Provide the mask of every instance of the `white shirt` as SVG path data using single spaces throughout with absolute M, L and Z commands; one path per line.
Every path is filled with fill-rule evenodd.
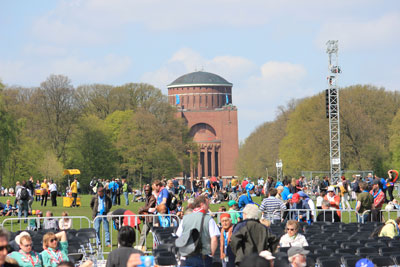
M 50 184 L 49 188 L 50 192 L 57 191 L 57 185 L 55 183 L 51 183 L 53 184 Z
M 304 235 L 297 233 L 295 236 L 291 237 L 287 234 L 283 235 L 280 240 L 278 244 L 282 247 L 291 247 L 295 246 L 300 247 L 308 246 L 308 243 Z

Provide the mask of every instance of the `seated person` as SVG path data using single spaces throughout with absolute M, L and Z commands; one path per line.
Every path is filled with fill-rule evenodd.
M 169 216 L 164 216 L 162 215 L 166 215 L 168 212 L 167 208 L 165 204 L 162 204 L 157 206 L 157 210 L 158 220 L 155 221 L 154 225 L 160 227 L 170 227 L 171 225 L 171 217 Z
M 338 212 L 332 211 L 320 211 L 318 215 L 316 221 L 335 222 L 340 222 L 340 218 L 337 213 Z M 323 200 L 322 203 L 322 209 L 325 210 L 330 210 L 331 206 L 329 201 L 325 200 Z
M 281 237 L 279 243 L 280 247 L 301 247 L 308 246 L 308 243 L 304 235 L 303 235 L 299 233 L 298 232 L 300 228 L 300 223 L 297 221 L 293 220 L 289 220 L 286 225 L 286 229 L 285 230 L 286 234 Z
M 13 212 L 13 207 L 9 198 L 8 200 L 7 198 L 6 205 L 5 204 L 2 211 L 2 215 L 5 216 L 11 216 Z
M 43 266 L 48 267 L 55 267 L 63 261 L 69 261 L 68 254 L 68 245 L 66 233 L 64 231 L 56 234 L 52 232 L 46 233 L 43 237 L 43 246 L 44 250 L 41 253 L 42 258 Z
M 62 211 L 62 217 L 66 217 L 61 219 L 59 221 L 59 229 L 62 230 L 66 230 L 71 229 L 72 224 L 72 220 L 68 218 L 67 217 L 68 217 L 68 213 L 64 211 L 63 213 Z
M 42 229 L 41 221 L 42 213 L 40 210 L 32 210 L 32 215 L 36 215 L 38 217 L 36 218 L 32 218 L 28 220 L 28 223 L 27 230 L 38 231 L 40 229 Z
M 44 229 L 48 229 L 57 231 L 58 229 L 58 220 L 51 218 L 47 218 L 45 219 L 44 220 L 43 227 Z M 46 217 L 53 217 L 53 213 L 51 211 L 47 211 L 46 213 Z

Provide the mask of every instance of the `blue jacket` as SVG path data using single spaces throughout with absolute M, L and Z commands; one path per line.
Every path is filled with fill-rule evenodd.
M 290 191 L 288 187 L 286 186 L 285 185 L 284 189 L 281 194 L 282 199 L 285 201 L 287 200 L 290 193 Z

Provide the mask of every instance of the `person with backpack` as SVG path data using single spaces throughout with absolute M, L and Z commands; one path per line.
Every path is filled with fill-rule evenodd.
M 16 193 L 16 198 L 18 201 L 18 218 L 21 218 L 22 212 L 24 213 L 24 217 L 26 218 L 28 217 L 29 207 L 28 203 L 32 195 L 27 187 L 27 185 L 26 181 L 23 181 L 21 186 Z
M 201 195 L 194 200 L 194 208 L 193 212 L 184 216 L 182 221 L 178 228 L 176 234 L 178 238 L 175 243 L 181 256 L 187 258 L 180 264 L 184 266 L 201 267 L 212 266 L 212 258 L 214 256 L 218 246 L 218 236 L 220 236 L 220 231 L 214 219 L 208 214 L 209 206 L 209 200 L 207 196 Z

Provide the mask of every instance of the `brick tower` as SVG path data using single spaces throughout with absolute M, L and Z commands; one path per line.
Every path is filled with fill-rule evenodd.
M 168 86 L 168 98 L 170 104 L 177 107 L 177 115 L 186 121 L 195 142 L 199 144 L 200 149 L 198 156 L 198 166 L 192 169 L 191 177 L 222 176 L 231 176 L 236 174 L 235 169 L 235 165 L 238 154 L 238 132 L 237 109 L 232 103 L 232 84 L 216 74 L 200 71 L 186 74 L 178 78 Z

